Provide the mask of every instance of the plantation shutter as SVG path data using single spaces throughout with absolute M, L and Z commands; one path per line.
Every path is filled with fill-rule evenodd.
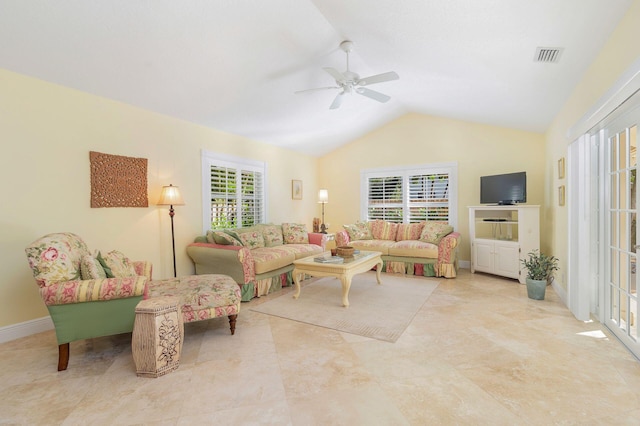
M 409 186 L 409 223 L 429 220 L 438 221 L 447 221 L 449 216 L 449 179 L 448 174 L 421 174 L 408 176 Z
M 244 170 L 241 173 L 241 199 L 242 227 L 251 226 L 260 222 L 260 220 L 263 216 L 263 202 L 262 198 L 263 190 L 262 173 Z
M 391 176 L 389 177 L 380 177 L 370 178 L 368 188 L 368 216 L 369 220 L 374 220 L 379 219 L 394 222 L 402 222 L 403 200 L 403 180 L 401 176 Z
M 456 208 L 455 201 L 456 197 L 457 165 L 450 163 L 443 163 L 435 165 L 415 166 L 403 168 L 366 170 L 361 172 L 362 192 L 363 201 L 361 219 L 368 221 L 379 219 L 399 223 L 413 223 L 425 221 L 436 221 L 447 222 L 454 226 L 456 222 Z
M 211 228 L 213 229 L 237 227 L 236 178 L 236 173 L 235 169 L 224 167 L 211 166 Z
M 264 170 L 259 167 L 254 167 L 227 161 L 212 161 L 207 158 L 209 172 L 210 198 L 210 207 L 208 221 L 211 229 L 220 229 L 246 227 L 264 222 L 265 209 L 264 194 Z

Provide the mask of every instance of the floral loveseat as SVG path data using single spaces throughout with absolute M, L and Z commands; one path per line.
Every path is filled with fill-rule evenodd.
M 359 222 L 355 224 L 344 225 L 344 230 L 336 233 L 336 242 L 339 247 L 348 245 L 360 250 L 377 251 L 382 252 L 383 271 L 404 274 L 453 278 L 457 276 L 458 262 L 458 248 L 460 244 L 460 234 L 453 231 L 453 228 L 445 223 L 430 221 L 408 224 L 396 223 L 380 220 L 365 222 Z
M 322 253 L 326 244 L 326 234 L 308 233 L 304 224 L 284 223 L 280 225 L 266 224 L 228 230 L 208 230 L 206 235 L 197 237 L 194 242 L 187 246 L 187 253 L 194 263 L 196 274 L 224 274 L 233 278 L 240 285 L 243 302 L 270 293 L 292 284 L 293 260 Z

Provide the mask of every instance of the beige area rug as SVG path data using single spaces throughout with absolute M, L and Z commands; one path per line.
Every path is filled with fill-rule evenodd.
M 382 285 L 377 284 L 374 271 L 356 275 L 353 279 L 349 294 L 350 307 L 346 308 L 342 306 L 342 296 L 341 283 L 339 279 L 327 277 L 318 279 L 306 286 L 303 281 L 300 297 L 293 300 L 293 292 L 289 292 L 279 297 L 251 308 L 251 310 L 300 322 L 394 343 L 402 334 L 417 313 L 438 285 L 439 281 L 433 278 L 415 277 L 382 273 Z

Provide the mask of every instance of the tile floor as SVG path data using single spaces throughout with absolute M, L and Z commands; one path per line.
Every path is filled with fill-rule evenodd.
M 0 424 L 92 425 L 131 424 L 177 425 L 200 424 L 351 425 L 421 425 L 454 424 L 461 425 L 640 424 L 640 363 L 597 322 L 585 323 L 575 320 L 550 287 L 545 301 L 528 300 L 525 287 L 515 281 L 462 271 L 456 280 L 443 280 L 399 340 L 393 344 L 320 328 L 252 312 L 250 307 L 270 299 L 272 295 L 243 304 L 235 337 L 230 336 L 226 319 L 187 324 L 185 343 L 179 369 L 158 379 L 136 377 L 130 346 L 130 334 L 72 343 L 69 370 L 57 373 L 57 345 L 52 331 L 0 344 Z

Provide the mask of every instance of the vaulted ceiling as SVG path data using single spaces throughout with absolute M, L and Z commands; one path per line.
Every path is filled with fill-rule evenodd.
M 320 156 L 410 111 L 537 132 L 545 131 L 630 5 L 632 0 L 155 0 L 121 0 L 99 1 L 73 0 L 0 0 L 0 67 L 5 69 L 253 139 L 316 156 Z M 338 88 L 294 94 L 299 90 L 336 85 L 324 66 L 346 71 L 346 54 L 338 47 L 342 40 L 352 40 L 356 47 L 350 55 L 350 69 L 363 77 L 395 70 L 401 78 L 367 87 L 392 97 L 384 104 L 358 94 L 346 96 L 339 109 L 328 109 L 339 92 Z M 561 48 L 558 62 L 536 62 L 536 48 Z

